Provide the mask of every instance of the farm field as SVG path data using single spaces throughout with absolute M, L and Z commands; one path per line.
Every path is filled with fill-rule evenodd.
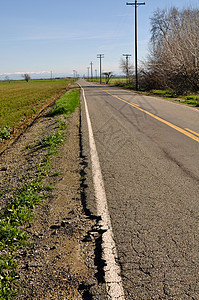
M 9 136 L 9 132 L 15 127 L 16 127 L 18 123 L 26 121 L 30 117 L 35 114 L 51 99 L 59 96 L 66 91 L 67 88 L 71 81 L 70 79 L 59 79 L 55 80 L 33 80 L 28 82 L 24 81 L 4 81 L 0 82 L 0 136 L 1 140 Z
M 125 83 L 126 81 L 126 77 L 112 77 L 109 82 L 109 84 L 113 84 L 112 85 L 116 84 L 120 82 Z M 95 82 L 100 82 L 100 78 L 99 77 L 97 78 L 94 77 L 92 81 Z M 101 79 L 101 82 L 105 84 L 106 80 L 107 79 L 103 76 Z M 90 81 L 91 81 L 91 79 L 87 80 Z

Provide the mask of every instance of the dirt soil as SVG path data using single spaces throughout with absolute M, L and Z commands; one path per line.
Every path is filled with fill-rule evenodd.
M 83 161 L 80 154 L 80 114 L 79 109 L 67 120 L 67 128 L 65 129 L 66 137 L 65 143 L 59 148 L 59 152 L 51 158 L 51 167 L 46 174 L 44 184 L 55 188 L 46 192 L 44 200 L 35 208 L 35 217 L 25 228 L 30 237 L 30 247 L 22 248 L 17 252 L 18 265 L 19 283 L 20 294 L 15 299 L 93 299 L 90 290 L 90 286 L 97 286 L 96 278 L 95 276 L 97 271 L 94 262 L 96 237 L 89 234 L 96 225 L 96 220 L 88 215 L 84 209 L 83 197 L 84 193 L 81 178 L 84 167 Z M 38 142 L 43 138 L 51 134 L 57 130 L 57 125 L 56 118 L 46 117 L 47 108 L 43 113 L 4 153 L 0 155 L 1 209 L 12 200 L 13 194 L 25 184 L 34 179 L 39 165 L 46 154 L 46 149 L 38 147 Z

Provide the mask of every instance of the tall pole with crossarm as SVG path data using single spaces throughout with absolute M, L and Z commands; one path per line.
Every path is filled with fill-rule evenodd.
M 130 54 L 124 54 L 122 55 L 126 57 L 126 80 L 128 83 L 129 77 L 129 67 L 128 58 L 132 55 Z
M 97 54 L 97 58 L 99 58 L 100 60 L 100 85 L 101 83 L 101 74 L 102 76 L 101 72 L 102 74 L 101 64 L 101 60 L 103 57 L 104 59 L 104 54 Z
M 145 2 L 141 3 L 138 3 L 137 0 L 134 1 L 136 2 L 132 3 L 127 2 L 126 5 L 131 5 L 135 6 L 135 67 L 136 83 L 136 92 L 138 89 L 138 75 L 137 60 L 138 57 L 137 52 L 138 52 L 137 49 L 137 6 L 144 5 L 145 5 Z
M 91 82 L 93 79 L 93 62 L 90 63 L 91 67 Z
M 90 67 L 87 67 L 88 73 L 88 81 L 89 79 L 89 71 Z

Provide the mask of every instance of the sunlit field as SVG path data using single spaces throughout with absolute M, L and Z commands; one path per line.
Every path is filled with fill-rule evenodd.
M 21 81 L 1 81 L 0 84 L 0 132 L 3 135 L 17 125 L 20 121 L 24 121 L 33 114 L 37 113 L 48 100 L 64 92 L 71 80 L 69 79 L 58 79 L 54 80 L 33 80 L 26 82 L 25 80 Z

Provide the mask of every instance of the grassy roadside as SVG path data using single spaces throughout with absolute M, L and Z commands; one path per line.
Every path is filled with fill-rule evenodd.
M 174 91 L 170 90 L 155 90 L 155 89 L 145 93 L 149 94 L 147 95 L 152 95 L 164 98 L 171 99 L 171 100 L 186 104 L 197 107 L 199 107 L 199 94 L 192 94 L 184 96 L 185 95 L 176 95 L 176 93 Z
M 42 139 L 37 144 L 37 146 L 46 149 L 46 155 L 37 167 L 37 171 L 29 184 L 22 183 L 23 187 L 19 192 L 13 192 L 13 198 L 12 202 L 8 204 L 6 208 L 0 212 L 0 251 L 1 255 L 0 260 L 0 299 L 13 299 L 18 292 L 17 289 L 17 282 L 18 276 L 16 270 L 17 266 L 16 251 L 22 247 L 28 247 L 28 235 L 25 230 L 25 224 L 29 223 L 34 216 L 34 207 L 40 203 L 45 196 L 45 191 L 48 191 L 54 187 L 50 186 L 45 186 L 43 183 L 44 177 L 48 175 L 50 164 L 51 156 L 56 154 L 58 152 L 59 146 L 63 144 L 65 139 L 65 134 L 63 130 L 66 129 L 66 125 L 62 119 L 62 121 L 56 116 L 63 115 L 67 118 L 71 115 L 80 104 L 79 90 L 71 90 L 61 97 L 55 104 L 52 109 L 51 113 L 58 125 L 56 131 Z
M 121 84 L 125 84 L 126 82 L 126 77 L 112 77 L 109 82 L 109 85 Z M 98 83 L 100 82 L 100 78 L 93 78 L 92 82 L 98 82 Z M 106 79 L 107 78 L 103 77 L 101 79 L 102 84 L 106 84 Z M 91 79 L 88 80 L 87 78 L 87 81 L 91 81 Z
M 143 90 L 140 90 L 139 93 L 146 95 L 153 96 L 157 96 L 163 98 L 168 99 L 179 102 L 185 104 L 195 107 L 199 107 L 199 94 L 190 94 L 185 96 L 183 95 L 176 95 L 176 93 L 174 91 L 170 90 L 158 90 L 154 89 L 154 90 L 147 91 Z M 129 89 L 133 90 L 132 86 L 133 85 L 126 82 L 126 78 L 124 77 L 115 77 L 111 78 L 108 85 Z M 93 79 L 93 82 L 100 82 L 99 78 L 95 79 Z M 102 78 L 102 83 L 105 84 L 105 78 Z M 90 81 L 92 80 L 87 80 Z
M 74 112 L 77 106 L 79 106 L 79 90 L 73 90 L 73 91 L 66 94 L 57 100 L 50 113 L 48 113 L 48 116 L 53 116 L 59 115 L 61 114 L 66 115 L 70 114 Z
M 50 99 L 61 93 L 64 93 L 71 81 L 70 79 L 61 79 L 57 80 L 33 80 L 28 82 L 22 81 L 13 81 L 7 82 L 4 81 L 0 82 L 0 143 L 5 139 L 10 138 L 11 131 L 21 122 L 25 121 L 30 117 L 38 112 L 43 106 Z

